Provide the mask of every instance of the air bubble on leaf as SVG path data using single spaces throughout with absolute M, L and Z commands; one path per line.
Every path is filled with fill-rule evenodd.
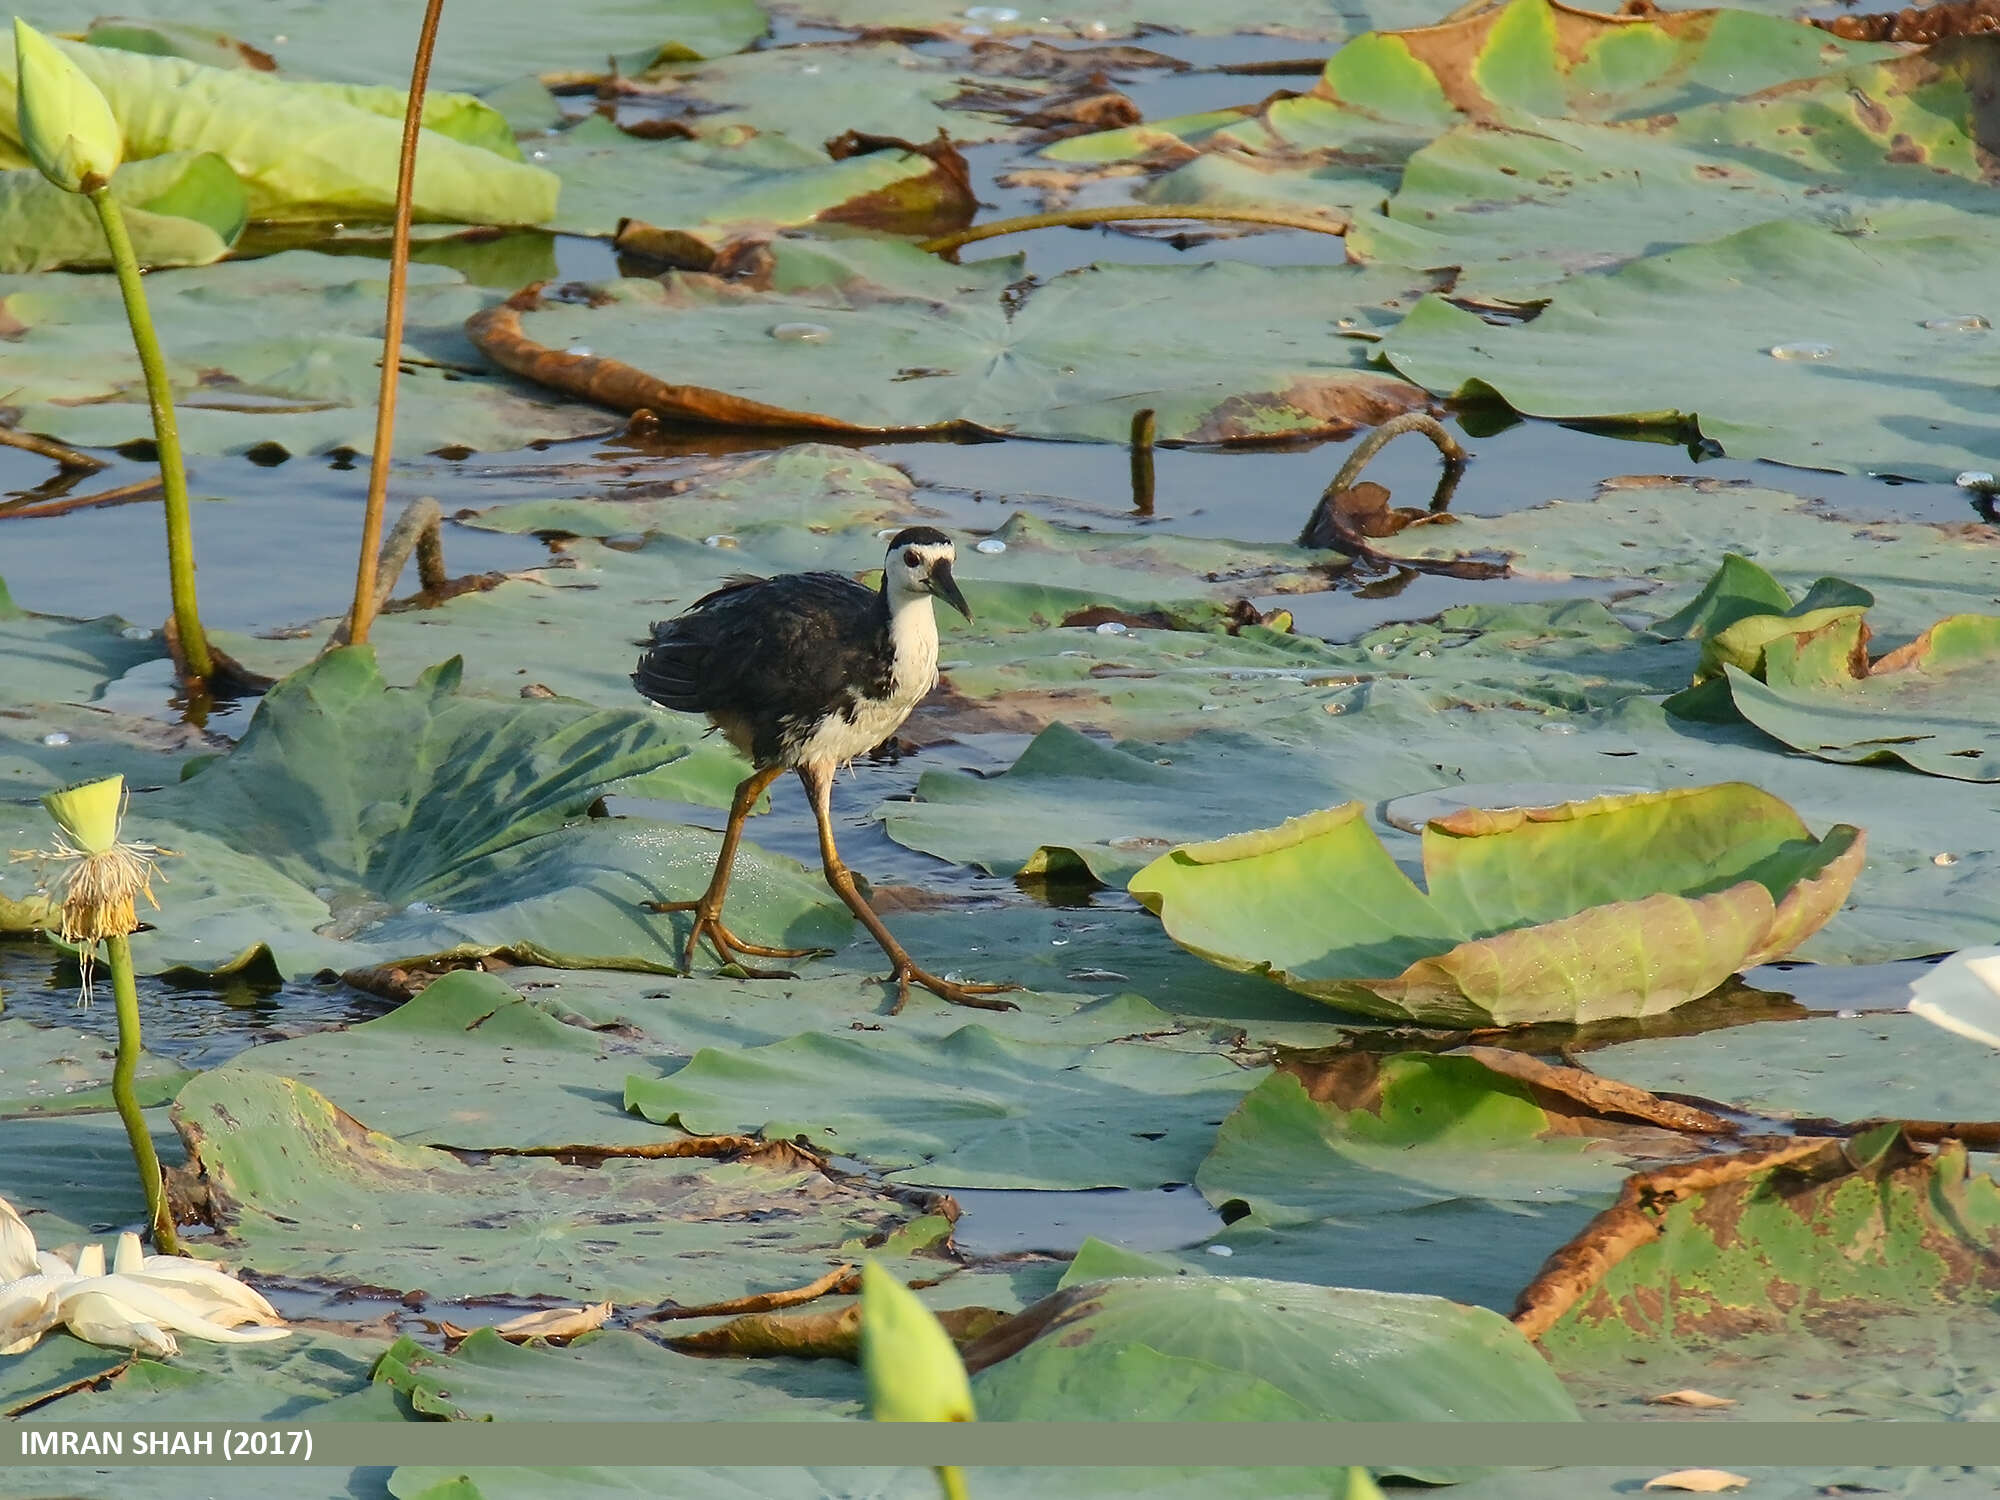
M 1200 712 L 1206 713 L 1219 711 L 1223 705 L 1217 703 L 1207 702 L 1200 705 Z
M 54 731 L 44 735 L 41 742 L 46 746 L 55 747 L 66 745 L 70 742 L 70 737 L 66 732 Z
M 819 343 L 827 342 L 831 336 L 831 330 L 824 325 L 808 322 L 784 322 L 771 327 L 770 337 L 780 342 Z
M 1553 734 L 1567 735 L 1576 733 L 1576 725 L 1565 723 L 1549 723 L 1541 726 L 1541 732 Z
M 1813 340 L 1775 345 L 1768 350 L 1772 358 L 1788 361 L 1819 361 L 1833 358 L 1836 352 L 1833 346 Z
M 1007 550 L 1007 544 L 1003 541 L 996 538 L 985 538 L 976 543 L 974 550 L 982 554 L 995 555 L 1003 553 Z
M 1418 658 L 1428 660 L 1434 658 L 1434 652 L 1427 648 L 1417 651 Z
M 721 549 L 732 549 L 739 546 L 739 539 L 729 534 L 714 534 L 703 538 L 703 545 L 710 548 Z
M 1233 1257 L 1233 1248 L 1227 1245 L 1213 1244 L 1207 1247 L 1207 1253 L 1213 1256 L 1226 1258 Z
M 1019 20 L 1020 14 L 1018 10 L 1007 7 L 977 5 L 967 8 L 963 13 L 965 20 L 991 22 L 998 24 L 1008 24 Z
M 1991 325 L 1985 318 L 1976 314 L 1965 314 L 1925 320 L 1922 325 L 1926 330 L 1937 332 L 1964 332 L 1989 330 Z
M 1940 867 L 1947 867 L 1955 865 L 1958 861 L 1955 854 L 1948 852 L 1941 852 L 1933 856 L 1932 863 Z
M 1068 946 L 1072 939 L 1067 938 L 1055 938 L 1051 940 L 1051 946 Z
M 548 154 L 545 150 L 537 149 L 530 153 L 532 160 L 539 161 L 546 160 Z
M 1124 624 L 1114 621 L 1107 621 L 1096 625 L 1095 632 L 1101 636 L 1119 635 L 1127 633 L 1127 628 Z

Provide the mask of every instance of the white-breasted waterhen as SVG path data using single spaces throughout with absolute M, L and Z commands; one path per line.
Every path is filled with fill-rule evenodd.
M 972 614 L 953 575 L 954 547 L 944 532 L 920 525 L 900 530 L 888 542 L 882 586 L 873 590 L 841 573 L 821 572 L 731 580 L 671 620 L 657 623 L 632 679 L 640 695 L 669 708 L 703 714 L 754 767 L 736 789 L 715 870 L 699 900 L 656 904 L 654 909 L 695 913 L 682 961 L 688 969 L 704 936 L 723 959 L 760 978 L 768 974 L 742 965 L 742 955 L 778 958 L 808 957 L 817 951 L 758 946 L 735 936 L 722 922 L 722 910 L 744 822 L 760 796 L 787 768 L 798 772 L 815 814 L 825 879 L 889 956 L 900 1011 L 913 981 L 951 1003 L 987 1009 L 1012 1009 L 1011 1003 L 987 998 L 1019 986 L 954 982 L 920 969 L 871 909 L 837 851 L 830 815 L 830 791 L 837 768 L 887 741 L 937 682 L 938 638 L 932 600 L 941 597 L 969 620 Z

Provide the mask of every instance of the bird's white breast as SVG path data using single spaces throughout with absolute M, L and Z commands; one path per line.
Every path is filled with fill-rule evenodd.
M 883 698 L 862 697 L 855 703 L 851 719 L 843 714 L 831 715 L 814 730 L 797 755 L 798 763 L 819 762 L 845 763 L 883 743 L 899 728 L 914 708 L 937 684 L 939 643 L 932 601 L 928 595 L 900 602 L 892 615 L 889 632 L 893 666 L 889 694 Z

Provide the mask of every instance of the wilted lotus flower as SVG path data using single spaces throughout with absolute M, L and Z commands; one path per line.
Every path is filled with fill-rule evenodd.
M 78 945 L 84 984 L 79 1004 L 90 1004 L 92 967 L 100 940 L 124 937 L 137 929 L 136 901 L 142 896 L 157 910 L 150 883 L 161 850 L 152 844 L 121 842 L 119 828 L 125 800 L 122 775 L 49 792 L 41 800 L 58 827 L 53 849 L 14 852 L 13 859 L 38 861 L 55 868 L 43 881 L 61 907 L 60 936 Z
M 122 161 L 123 135 L 105 97 L 80 67 L 49 39 L 16 17 L 14 27 L 18 72 L 18 118 L 22 142 L 32 162 L 52 184 L 70 193 L 89 194 L 105 187 Z

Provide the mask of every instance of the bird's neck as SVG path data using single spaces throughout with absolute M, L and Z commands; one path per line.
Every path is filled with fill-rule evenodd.
M 885 593 L 885 603 L 889 614 L 888 629 L 890 647 L 900 675 L 905 669 L 924 676 L 934 671 L 938 653 L 938 636 L 932 596 L 926 593 L 901 594 Z

